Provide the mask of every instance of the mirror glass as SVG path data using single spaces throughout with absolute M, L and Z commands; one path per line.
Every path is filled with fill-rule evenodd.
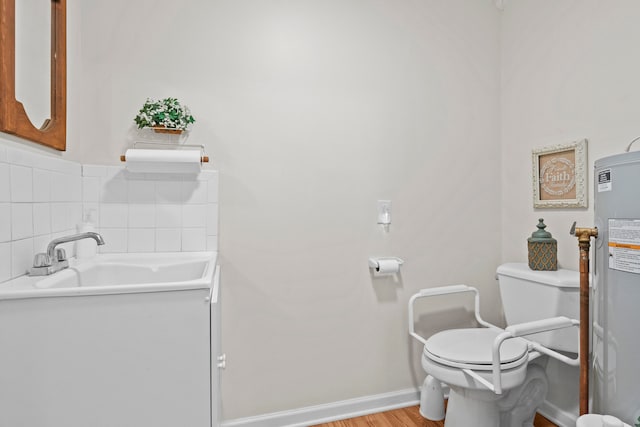
M 51 119 L 51 5 L 50 0 L 20 0 L 15 2 L 15 98 L 23 104 L 26 114 L 35 127 L 41 128 L 47 119 Z

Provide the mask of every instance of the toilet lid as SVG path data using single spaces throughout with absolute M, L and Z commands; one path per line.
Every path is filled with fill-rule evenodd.
M 473 328 L 471 329 L 455 329 L 443 331 L 435 334 L 428 339 L 424 347 L 425 355 L 429 353 L 438 359 L 457 363 L 477 365 L 492 365 L 492 346 L 495 339 L 503 331 L 484 328 Z M 527 341 L 517 338 L 505 340 L 501 346 L 500 351 L 501 365 L 521 360 L 528 352 Z

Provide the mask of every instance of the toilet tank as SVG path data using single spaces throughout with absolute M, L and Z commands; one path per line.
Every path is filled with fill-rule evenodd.
M 497 275 L 506 321 L 510 325 L 559 316 L 564 316 L 574 319 L 579 319 L 579 272 L 565 269 L 559 269 L 555 271 L 535 271 L 530 269 L 526 263 L 507 263 L 498 267 Z M 578 353 L 579 335 L 577 326 L 556 331 L 546 332 L 532 335 L 525 337 L 553 349 L 567 352 Z

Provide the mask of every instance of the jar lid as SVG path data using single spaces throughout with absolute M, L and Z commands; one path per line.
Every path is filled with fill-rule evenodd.
M 546 225 L 544 222 L 543 218 L 539 218 L 539 222 L 537 225 L 538 230 L 532 233 L 531 237 L 527 239 L 530 242 L 540 242 L 545 243 L 556 242 L 556 239 L 552 238 L 551 232 L 545 231 Z

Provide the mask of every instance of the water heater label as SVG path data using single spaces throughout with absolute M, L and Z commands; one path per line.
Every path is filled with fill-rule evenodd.
M 611 174 L 611 169 L 604 169 L 598 173 L 598 192 L 611 191 L 612 187 Z
M 640 219 L 609 219 L 609 268 L 622 271 L 640 274 Z

